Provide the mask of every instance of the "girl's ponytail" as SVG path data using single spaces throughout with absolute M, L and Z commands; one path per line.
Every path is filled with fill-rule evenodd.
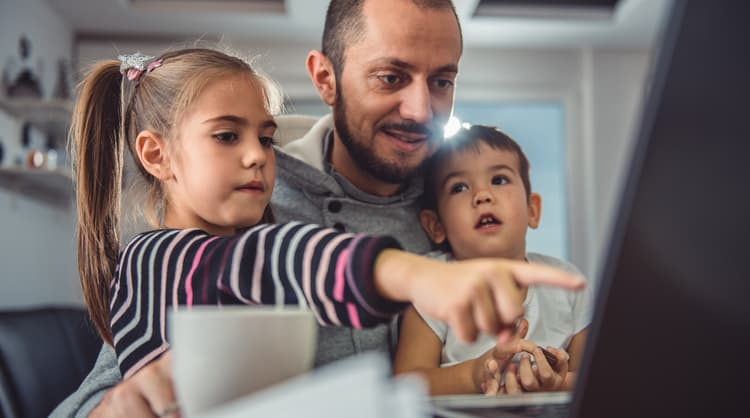
M 70 132 L 71 151 L 76 186 L 77 214 L 78 265 L 84 298 L 91 318 L 98 332 L 105 342 L 112 344 L 109 309 L 110 282 L 114 277 L 119 248 L 120 212 L 124 145 L 122 115 L 122 79 L 118 61 L 106 61 L 95 66 L 80 85 Z

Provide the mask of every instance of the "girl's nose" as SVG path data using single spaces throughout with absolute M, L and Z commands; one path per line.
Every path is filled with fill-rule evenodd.
M 256 140 L 245 149 L 242 157 L 242 161 L 243 167 L 247 168 L 251 168 L 256 165 L 260 167 L 264 166 L 266 162 L 267 158 L 265 150 L 263 146 L 261 145 L 259 140 Z

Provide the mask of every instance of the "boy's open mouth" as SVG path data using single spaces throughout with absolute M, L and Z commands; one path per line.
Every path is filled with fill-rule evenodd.
M 480 216 L 480 217 L 476 225 L 475 224 L 475 229 L 487 228 L 493 226 L 502 224 L 503 223 L 494 216 L 495 215 L 489 214 L 484 214 Z

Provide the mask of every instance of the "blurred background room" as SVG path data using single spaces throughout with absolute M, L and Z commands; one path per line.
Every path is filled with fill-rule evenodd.
M 82 307 L 76 264 L 74 192 L 66 146 L 66 133 L 77 81 L 88 63 L 138 51 L 151 55 L 167 49 L 194 45 L 227 47 L 244 55 L 259 55 L 258 66 L 281 84 L 287 99 L 287 113 L 321 115 L 328 112 L 309 80 L 304 63 L 308 50 L 319 48 L 327 0 L 0 0 L 0 312 L 53 307 Z M 631 149 L 655 47 L 670 0 L 454 0 L 464 34 L 464 49 L 456 91 L 454 116 L 462 122 L 497 125 L 523 146 L 531 162 L 532 187 L 544 197 L 541 227 L 530 233 L 527 249 L 572 261 L 589 277 L 596 278 L 603 244 L 607 242 L 611 217 Z

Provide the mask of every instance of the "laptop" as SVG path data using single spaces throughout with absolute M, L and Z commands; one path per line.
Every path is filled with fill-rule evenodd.
M 750 416 L 750 219 L 750 28 L 750 2 L 739 0 L 675 0 L 658 52 L 627 181 L 621 197 L 617 216 L 603 270 L 593 318 L 576 389 L 571 400 L 557 398 L 548 411 L 540 394 L 507 406 L 499 397 L 468 402 L 457 397 L 433 398 L 434 416 L 457 417 L 562 416 L 577 418 Z

